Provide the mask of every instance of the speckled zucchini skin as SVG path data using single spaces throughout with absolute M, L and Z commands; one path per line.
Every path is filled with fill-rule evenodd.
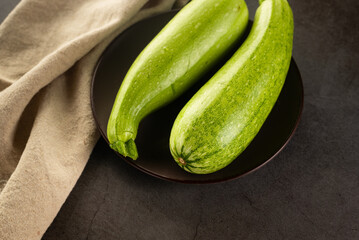
M 256 13 L 253 26 L 247 39 L 232 57 L 192 98 L 181 111 L 175 121 L 170 138 L 170 150 L 176 162 L 185 170 L 192 173 L 203 174 L 211 173 L 223 168 L 232 162 L 250 143 L 259 131 L 275 103 L 283 86 L 289 67 L 291 58 L 293 41 L 293 18 L 291 8 L 286 0 L 262 0 Z
M 224 53 L 232 47 L 245 31 L 248 21 L 248 10 L 246 4 L 243 0 L 193 0 L 180 11 L 150 43 L 137 58 L 126 75 L 117 95 L 107 126 L 107 134 L 111 147 L 123 155 L 136 159 L 138 155 L 135 140 L 139 123 L 148 114 L 173 100 L 193 84 L 216 63 Z

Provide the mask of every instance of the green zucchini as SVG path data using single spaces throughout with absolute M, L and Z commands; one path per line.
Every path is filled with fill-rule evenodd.
M 108 123 L 107 130 L 108 139 L 111 147 L 124 156 L 128 156 L 135 160 L 139 155 L 134 141 L 136 137 L 140 121 L 148 114 L 172 101 L 187 89 L 214 65 L 239 39 L 245 31 L 248 21 L 248 10 L 246 4 L 243 0 L 193 0 L 182 9 L 161 31 L 146 47 L 135 60 L 125 77 L 116 97 Z
M 177 116 L 170 135 L 170 149 L 173 156 L 178 165 L 188 172 L 199 174 L 207 174 L 220 170 L 229 164 L 242 153 L 259 131 L 275 103 L 280 93 L 288 71 L 291 59 L 293 40 L 293 17 L 291 9 L 286 0 L 262 0 L 257 10 L 252 28 L 245 42 L 218 72 L 194 95 Z

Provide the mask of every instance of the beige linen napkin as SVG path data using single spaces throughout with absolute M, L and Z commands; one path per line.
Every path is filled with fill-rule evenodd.
M 21 240 L 40 239 L 57 214 L 79 177 L 99 136 L 96 130 L 90 107 L 90 80 L 96 62 L 104 49 L 114 37 L 135 21 L 155 13 L 170 9 L 176 0 L 59 0 L 23 0 L 0 26 L 0 204 L 0 240 Z M 176 7 L 187 1 L 176 1 Z

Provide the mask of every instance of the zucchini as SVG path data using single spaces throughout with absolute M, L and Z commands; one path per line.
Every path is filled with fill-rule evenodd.
M 247 38 L 243 44 L 227 62 L 190 100 L 181 111 L 177 117 L 172 128 L 170 138 L 170 151 L 178 165 L 188 172 L 199 174 L 207 174 L 220 170 L 229 164 L 240 155 L 250 143 L 259 131 L 268 116 L 278 97 L 284 84 L 291 60 L 293 40 L 293 17 L 291 9 L 286 0 L 262 0 L 257 10 L 252 28 Z
M 146 47 L 135 60 L 125 77 L 116 97 L 108 123 L 107 134 L 111 148 L 123 155 L 135 160 L 139 155 L 134 141 L 136 137 L 140 121 L 150 113 L 175 99 L 199 79 L 239 40 L 246 28 L 248 21 L 248 10 L 244 0 L 193 0 L 182 9 L 161 31 Z

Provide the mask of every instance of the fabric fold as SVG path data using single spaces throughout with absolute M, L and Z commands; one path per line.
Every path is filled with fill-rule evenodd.
M 176 0 L 149 1 L 145 0 L 83 0 L 75 1 L 65 0 L 61 1 L 23 0 L 0 26 L 0 192 L 0 239 L 40 239 L 53 220 L 81 174 L 92 150 L 99 137 L 92 115 L 90 103 L 90 85 L 93 69 L 100 55 L 113 38 L 133 23 L 148 16 L 170 9 Z M 175 4 L 185 4 L 181 0 Z

